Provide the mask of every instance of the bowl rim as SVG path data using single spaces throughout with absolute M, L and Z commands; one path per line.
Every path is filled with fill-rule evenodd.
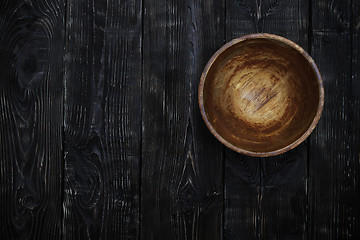
M 324 92 L 323 81 L 319 70 L 315 62 L 312 58 L 304 49 L 294 42 L 286 38 L 274 34 L 264 33 L 256 33 L 241 36 L 230 41 L 217 50 L 207 63 L 201 75 L 198 91 L 198 100 L 201 114 L 208 128 L 213 135 L 223 144 L 229 148 L 239 153 L 255 157 L 264 157 L 275 156 L 286 152 L 294 148 L 304 141 L 312 132 L 318 123 L 322 113 L 324 104 Z M 210 122 L 205 111 L 203 93 L 205 81 L 208 72 L 215 61 L 224 51 L 234 45 L 249 39 L 267 39 L 276 40 L 285 44 L 298 51 L 307 60 L 315 74 L 319 87 L 319 101 L 318 105 L 317 112 L 310 126 L 304 134 L 295 141 L 284 147 L 273 151 L 265 152 L 256 152 L 243 149 L 235 146 L 226 140 L 219 134 L 217 133 L 215 129 Z

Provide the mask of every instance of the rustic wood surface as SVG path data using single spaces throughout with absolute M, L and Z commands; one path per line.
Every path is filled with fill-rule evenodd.
M 172 1 L 159 0 L 144 2 L 143 80 L 142 89 L 142 162 L 141 185 L 141 239 L 222 239 L 223 185 L 222 171 L 223 165 L 222 146 L 211 136 L 200 116 L 197 99 L 197 87 L 203 67 L 214 51 L 223 44 L 224 11 L 222 2 L 218 0 L 180 1 Z
M 276 157 L 260 158 L 253 158 L 234 153 L 229 154 L 232 158 L 226 158 L 225 179 L 225 189 L 233 189 L 240 175 L 246 182 L 233 190 L 224 192 L 231 205 L 225 207 L 225 235 L 230 239 L 280 239 L 284 238 L 301 239 L 305 238 L 306 228 L 305 210 L 307 203 L 306 189 L 307 169 L 307 146 L 306 141 L 294 150 Z M 227 41 L 242 35 L 257 32 L 265 32 L 274 33 L 289 38 L 307 50 L 308 46 L 309 8 L 307 1 L 254 1 L 250 0 L 242 1 L 234 1 L 228 0 L 226 7 L 227 24 L 226 33 Z M 243 167 L 238 166 L 243 163 Z
M 64 169 L 62 148 L 63 136 L 62 130 L 63 122 L 63 75 L 64 71 L 63 62 L 64 17 L 65 9 L 61 2 L 55 0 L 35 1 L 5 0 L 0 2 L 0 60 L 1 64 L 0 79 L 0 155 L 0 202 L 1 206 L 0 235 L 1 239 L 60 239 L 62 226 L 63 167 Z
M 65 68 L 64 157 L 64 203 L 63 236 L 67 239 L 133 239 L 139 237 L 140 173 L 141 97 L 141 63 L 141 48 L 142 32 L 141 18 L 142 14 L 141 1 L 128 0 L 124 1 L 81 1 L 68 2 L 67 9 Z
M 359 79 L 357 74 L 359 69 L 357 62 L 358 57 L 357 50 L 360 42 L 353 33 L 357 31 L 354 27 L 351 0 L 345 1 L 334 1 L 329 5 L 324 5 L 320 3 L 313 3 L 313 37 L 312 52 L 324 79 L 324 87 L 327 97 L 322 118 L 311 139 L 309 153 L 310 160 L 309 189 L 309 208 L 310 212 L 309 225 L 309 238 L 314 239 L 360 239 L 359 227 L 360 215 L 358 202 L 360 191 L 358 183 L 360 166 L 359 157 L 359 128 L 360 124 L 359 111 L 359 102 L 360 92 L 355 89 L 359 89 Z
M 360 0 L 187 0 L 183 1 L 167 0 L 87 0 L 72 1 L 68 0 L 2 0 L 0 4 L 0 165 L 0 239 L 226 239 L 231 240 L 246 239 L 316 239 L 360 239 Z M 197 90 L 201 72 L 211 55 L 228 40 L 257 31 L 281 35 L 299 44 L 312 55 L 323 76 L 325 92 L 324 111 L 318 125 L 307 141 L 293 150 L 279 156 L 268 158 L 255 158 L 242 155 L 227 149 L 214 138 L 205 126 L 198 109 Z

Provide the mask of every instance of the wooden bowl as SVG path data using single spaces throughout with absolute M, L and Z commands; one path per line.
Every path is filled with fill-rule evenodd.
M 251 34 L 232 40 L 219 49 L 208 62 L 202 74 L 199 89 L 199 105 L 204 121 L 214 136 L 221 142 L 231 149 L 247 155 L 260 157 L 273 156 L 287 151 L 297 146 L 308 137 L 315 127 L 321 115 L 324 101 L 324 93 L 322 80 L 319 70 L 311 57 L 299 46 L 293 42 L 282 37 L 270 34 Z

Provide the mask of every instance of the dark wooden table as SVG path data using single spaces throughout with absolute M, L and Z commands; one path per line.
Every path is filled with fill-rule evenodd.
M 360 239 L 360 0 L 113 0 L 1 0 L 0 7 L 0 239 L 132 239 L 153 240 L 194 239 L 208 240 L 217 239 L 282 239 Z M 288 153 L 272 158 L 255 158 L 241 155 L 227 149 L 214 138 L 205 126 L 198 109 L 197 92 L 200 75 L 207 61 L 218 48 L 231 39 L 254 32 L 274 33 L 291 39 L 309 52 L 317 63 L 324 79 L 325 103 L 323 114 L 318 126 L 307 141 Z

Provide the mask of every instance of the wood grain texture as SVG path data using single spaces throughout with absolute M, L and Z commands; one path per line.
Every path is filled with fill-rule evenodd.
M 206 128 L 199 111 L 197 97 L 198 84 L 202 70 L 212 53 L 223 44 L 223 24 L 224 17 L 223 2 L 215 0 L 207 1 L 170 1 L 162 0 L 156 1 L 144 0 L 144 21 L 143 95 L 142 165 L 141 204 L 141 239 L 222 239 L 223 190 L 222 171 L 223 167 L 222 146 L 215 139 Z
M 225 217 L 224 222 L 224 239 L 229 240 L 238 240 L 259 239 L 260 235 L 261 213 L 262 195 L 260 169 L 261 166 L 259 162 L 256 158 L 242 155 L 230 150 L 226 150 L 225 159 L 225 176 L 224 180 L 225 188 L 225 206 L 224 213 Z
M 314 58 L 317 62 L 323 77 L 326 97 L 323 115 L 311 141 L 310 148 L 310 181 L 309 188 L 311 208 L 309 209 L 310 239 L 360 239 L 359 199 L 360 195 L 359 182 L 359 158 L 360 154 L 359 143 L 359 126 L 360 122 L 359 111 L 359 99 L 358 52 L 359 40 L 351 33 L 356 32 L 356 24 L 353 23 L 351 15 L 351 1 L 318 1 L 313 3 L 313 27 L 314 43 L 312 49 Z
M 225 205 L 225 235 L 230 234 L 229 239 L 285 239 L 306 239 L 306 219 L 307 199 L 306 195 L 307 175 L 307 143 L 305 142 L 293 150 L 280 156 L 260 159 L 245 157 L 241 155 L 234 156 L 230 159 L 226 158 L 225 179 L 225 189 L 237 182 L 239 177 L 245 172 L 250 176 L 256 176 L 258 184 L 239 187 L 237 193 L 225 192 L 226 203 L 231 202 L 241 196 L 243 202 L 230 206 Z M 252 1 L 248 0 L 240 1 L 226 0 L 226 35 L 227 41 L 245 34 L 257 32 L 267 32 L 283 36 L 295 42 L 307 50 L 308 40 L 309 16 L 308 12 L 309 6 L 307 1 L 294 1 L 262 0 Z M 257 217 L 252 217 L 253 213 L 246 209 L 253 208 L 253 199 L 259 199 L 256 208 Z M 238 163 L 247 169 L 238 169 L 238 174 L 231 172 L 239 168 Z M 253 188 L 249 194 L 248 188 Z M 247 182 L 253 182 L 250 178 Z M 250 170 L 259 172 L 249 172 Z
M 41 0 L 2 0 L 0 4 L 0 188 L 0 239 L 215 239 L 243 240 L 256 239 L 360 239 L 360 0 L 311 0 L 307 1 L 253 0 L 120 0 L 79 1 Z M 292 151 L 276 157 L 259 159 L 241 155 L 226 149 L 213 137 L 205 126 L 198 110 L 197 87 L 203 67 L 217 48 L 233 38 L 255 32 L 266 32 L 278 34 L 293 40 L 312 54 L 324 78 L 325 106 L 321 120 L 309 140 Z
M 260 32 L 272 33 L 289 38 L 303 47 L 307 45 L 308 26 L 309 20 L 308 10 L 309 6 L 307 1 L 297 1 L 293 0 L 289 1 L 273 0 L 243 0 L 239 1 L 231 0 L 227 0 L 226 5 L 226 25 L 227 41 L 245 34 Z
M 62 113 L 63 84 L 62 51 L 64 23 L 63 19 L 64 7 L 62 2 L 54 0 L 36 1 L 9 1 L 5 0 L 0 3 L 0 120 L 0 203 L 1 207 L 0 230 L 1 239 L 59 239 L 61 234 L 62 168 Z
M 351 126 L 350 130 L 351 146 L 350 156 L 353 162 L 353 168 L 350 170 L 352 179 L 348 179 L 347 183 L 352 187 L 352 193 L 345 197 L 352 197 L 350 213 L 351 228 L 353 239 L 360 237 L 360 199 L 360 128 L 360 111 L 355 110 L 360 108 L 360 92 L 359 94 L 360 86 L 360 1 L 352 0 L 352 9 L 350 21 L 350 27 L 352 47 L 351 55 L 352 59 L 351 85 L 350 87 L 351 93 L 349 93 L 351 109 L 348 110 L 350 115 L 349 124 Z
M 263 185 L 261 213 L 261 233 L 262 239 L 307 239 L 307 210 L 308 212 L 307 185 L 307 165 L 306 161 L 307 157 L 306 145 L 298 147 L 291 151 L 278 156 L 262 160 L 262 178 Z
M 130 0 L 126 1 L 100 0 L 102 1 L 67 1 L 67 23 L 65 101 L 65 179 L 64 220 L 64 239 L 139 239 L 139 198 L 141 114 L 141 15 L 141 1 Z

